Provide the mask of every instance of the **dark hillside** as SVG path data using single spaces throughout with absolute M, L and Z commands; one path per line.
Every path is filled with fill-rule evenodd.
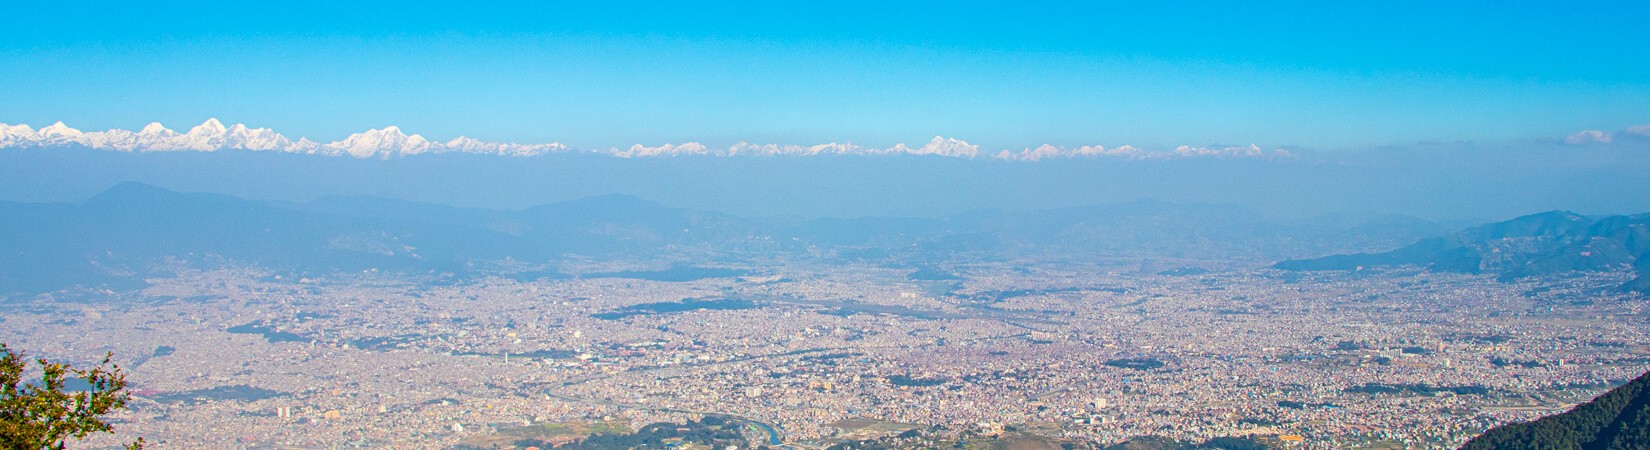
M 1588 450 L 1643 449 L 1650 448 L 1650 372 L 1634 380 L 1564 413 L 1546 417 L 1531 422 L 1507 425 L 1491 429 L 1462 447 L 1469 450 L 1514 449 L 1581 449 Z

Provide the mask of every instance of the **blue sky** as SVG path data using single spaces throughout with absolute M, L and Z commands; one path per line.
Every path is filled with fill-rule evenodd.
M 1088 144 L 1148 146 L 1250 144 L 1334 150 L 1430 141 L 1513 141 L 1561 137 L 1587 128 L 1613 131 L 1650 122 L 1650 3 L 1644 2 L 1198 2 L 1143 2 L 1149 5 L 1030 2 L 839 3 L 727 2 L 699 5 L 610 2 L 462 4 L 409 2 L 360 5 L 294 2 L 266 3 L 12 2 L 0 18 L 0 122 L 43 125 L 60 119 L 82 129 L 136 128 L 155 120 L 183 129 L 211 116 L 323 141 L 390 124 L 440 140 L 462 134 L 488 139 L 603 147 L 683 141 L 788 143 L 853 142 L 872 146 L 923 142 L 936 134 L 965 139 L 989 149 Z

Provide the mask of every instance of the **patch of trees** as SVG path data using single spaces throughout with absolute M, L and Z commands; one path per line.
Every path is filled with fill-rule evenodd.
M 1103 363 L 1109 366 L 1139 370 L 1150 370 L 1164 367 L 1166 363 L 1154 358 L 1134 358 L 1130 359 L 1114 359 Z
M 172 403 L 198 403 L 206 401 L 216 401 L 231 400 L 248 402 L 290 395 L 284 392 L 243 385 L 234 385 L 232 386 L 219 386 L 207 389 L 202 389 L 163 394 L 154 396 L 153 399 L 159 402 Z
M 1400 394 L 1433 395 L 1438 393 L 1447 392 L 1459 395 L 1484 395 L 1489 393 L 1489 388 L 1479 385 L 1453 386 L 1434 386 L 1423 384 L 1397 384 L 1370 383 L 1359 386 L 1347 388 L 1343 391 L 1350 393 L 1362 393 L 1374 395 L 1379 394 Z
M 1304 409 L 1310 407 L 1315 408 L 1334 407 L 1338 406 L 1331 403 L 1312 403 L 1284 400 L 1276 402 L 1277 406 L 1289 409 Z
M 921 267 L 909 274 L 908 279 L 914 281 L 944 281 L 961 280 L 960 276 L 954 273 L 931 267 Z
M 745 276 L 752 274 L 749 270 L 726 268 L 703 267 L 678 265 L 665 270 L 655 271 L 623 271 L 585 274 L 582 278 L 626 278 L 668 282 L 685 282 L 713 278 L 727 278 Z
M 112 363 L 112 353 L 107 355 L 99 365 L 90 369 L 76 369 L 67 364 L 50 362 L 44 359 L 35 359 L 38 369 L 30 369 L 28 360 L 23 352 L 13 350 L 0 342 L 0 448 L 15 449 L 63 449 L 72 441 L 79 441 L 94 433 L 112 432 L 113 428 L 102 416 L 125 408 L 130 395 L 126 390 L 125 374 Z M 80 380 L 85 383 L 84 389 L 72 390 L 66 387 L 67 380 Z M 39 369 L 39 379 L 25 381 L 24 374 Z M 140 438 L 125 447 L 138 450 L 144 446 L 144 440 Z
M 708 416 L 699 421 L 690 421 L 685 424 L 665 423 L 656 423 L 645 426 L 635 432 L 626 434 L 596 434 L 579 441 L 563 445 L 555 448 L 567 450 L 645 448 L 660 448 L 666 446 L 666 441 L 697 444 L 720 448 L 731 446 L 745 448 L 750 444 L 739 431 L 737 422 L 731 422 L 719 417 Z M 515 445 L 522 448 L 533 446 L 544 448 L 551 448 L 550 443 L 534 438 L 518 440 Z
M 1539 361 L 1531 360 L 1512 360 L 1499 357 L 1492 357 L 1489 362 L 1496 367 L 1500 367 L 1515 366 L 1527 368 L 1536 368 L 1545 366 L 1545 364 Z
M 591 317 L 606 320 L 616 320 L 630 316 L 669 313 L 686 312 L 700 310 L 738 310 L 759 308 L 763 305 L 748 300 L 732 298 L 726 299 L 696 299 L 691 298 L 676 302 L 668 302 L 648 303 L 629 306 L 616 311 L 592 314 Z
M 1650 448 L 1650 373 L 1646 373 L 1626 384 L 1603 394 L 1566 412 L 1529 422 L 1506 425 L 1489 430 L 1465 444 L 1462 450 L 1513 449 L 1637 449 Z
M 998 290 L 994 291 L 983 291 L 967 297 L 970 301 L 994 303 L 1018 297 L 1064 293 L 1081 292 L 1085 288 L 1075 287 L 1064 287 L 1062 288 Z M 1099 288 L 1093 290 L 1120 292 L 1126 292 L 1126 289 L 1116 288 Z
M 944 383 L 948 380 L 942 377 L 938 378 L 915 378 L 905 375 L 892 375 L 887 377 L 891 383 L 898 386 L 915 387 L 926 387 L 939 385 Z
M 1263 450 L 1268 448 L 1265 444 L 1248 437 L 1216 437 L 1200 443 L 1190 443 L 1159 436 L 1139 436 L 1103 448 L 1107 450 L 1200 450 L 1204 449 L 1235 450 Z
M 251 323 L 230 327 L 226 331 L 230 333 L 241 334 L 260 334 L 269 342 L 273 343 L 286 342 L 310 342 L 313 340 L 294 333 L 279 331 L 272 326 L 259 322 L 251 322 Z

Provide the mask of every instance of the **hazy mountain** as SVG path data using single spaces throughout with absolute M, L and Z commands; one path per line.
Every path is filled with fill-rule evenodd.
M 1488 449 L 1516 450 L 1521 449 L 1639 449 L 1650 448 L 1650 372 L 1626 384 L 1603 394 L 1566 412 L 1529 422 L 1505 425 L 1490 430 L 1466 443 L 1462 448 L 1467 450 Z
M 805 241 L 847 246 L 886 246 L 905 244 L 937 252 L 989 250 L 1005 254 L 1055 254 L 1075 257 L 1141 255 L 1217 259 L 1265 259 L 1267 255 L 1312 254 L 1330 248 L 1381 248 L 1448 231 L 1436 224 L 1406 216 L 1349 213 L 1292 220 L 1275 219 L 1245 209 L 1227 205 L 1181 204 L 1153 201 L 1140 201 L 1031 211 L 980 210 L 938 218 L 890 218 L 818 219 L 805 222 L 795 232 Z
M 761 235 L 760 227 L 751 221 L 724 214 L 668 207 L 632 196 L 614 194 L 532 207 L 515 214 L 525 225 L 520 236 L 526 240 L 550 245 L 554 248 L 573 253 L 600 254 L 615 252 L 656 252 L 685 246 L 702 245 L 720 248 L 734 248 Z
M 536 224 L 510 213 L 367 198 L 323 198 L 304 205 L 254 201 L 209 194 L 186 194 L 135 183 L 123 183 L 78 205 L 0 203 L 0 229 L 10 237 L 0 244 L 0 291 L 34 292 L 76 285 L 130 284 L 133 279 L 164 268 L 166 262 L 197 264 L 230 261 L 305 272 L 356 271 L 374 268 L 406 272 L 464 272 L 469 263 L 510 258 L 541 262 L 582 245 L 599 246 L 618 237 Z
M 77 205 L 3 204 L 0 223 L 7 235 L 0 260 L 0 290 L 36 291 L 77 284 L 94 286 L 109 281 L 125 281 L 151 273 L 170 259 L 177 262 L 202 263 L 228 260 L 277 268 L 301 268 L 309 270 L 358 270 L 375 267 L 409 270 L 452 270 L 452 259 L 430 249 L 410 246 L 404 240 L 427 232 L 415 224 L 289 209 L 277 204 L 209 194 L 184 194 L 146 185 L 127 182 Z M 484 232 L 440 238 L 459 249 L 486 248 L 488 237 Z
M 1163 256 L 1243 262 L 1328 252 L 1386 247 L 1441 232 L 1439 226 L 1417 219 L 1375 215 L 1341 215 L 1283 222 L 1232 206 L 1138 202 L 1036 211 L 983 210 L 937 218 L 744 218 L 721 213 L 669 207 L 628 195 L 607 195 L 537 206 L 516 211 L 468 208 L 367 197 L 328 196 L 301 203 L 248 200 L 224 195 L 180 193 L 141 183 L 122 183 L 79 204 L 0 203 L 0 230 L 9 238 L 0 242 L 0 292 L 38 292 L 70 286 L 127 286 L 178 265 L 246 264 L 309 273 L 368 270 L 465 275 L 515 270 L 543 272 L 543 266 L 569 256 L 646 260 L 681 255 L 722 260 L 789 254 L 799 257 L 843 258 L 910 267 L 1004 257 L 1088 258 L 1114 256 Z
M 1599 271 L 1633 267 L 1641 276 L 1625 287 L 1644 291 L 1647 282 L 1643 276 L 1650 264 L 1650 214 L 1592 218 L 1569 212 L 1551 211 L 1471 228 L 1445 236 L 1428 238 L 1389 252 L 1345 254 L 1311 259 L 1281 261 L 1276 267 L 1287 270 L 1355 270 L 1360 268 L 1405 265 L 1416 265 L 1439 271 L 1470 273 L 1496 273 L 1506 278 L 1573 271 Z

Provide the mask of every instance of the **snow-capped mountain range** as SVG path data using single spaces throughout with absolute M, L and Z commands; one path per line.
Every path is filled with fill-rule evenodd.
M 151 123 L 137 131 L 117 129 L 85 132 L 59 122 L 37 129 L 24 125 L 0 124 L 0 149 L 11 148 L 71 146 L 131 152 L 200 151 L 241 150 L 376 158 L 445 153 L 467 153 L 525 157 L 557 152 L 586 152 L 628 158 L 704 155 L 727 156 L 892 155 L 896 154 L 923 155 L 972 159 L 981 156 L 980 147 L 962 140 L 937 136 L 918 148 L 899 144 L 885 148 L 869 148 L 847 143 L 831 143 L 808 146 L 793 145 L 738 143 L 725 149 L 713 148 L 694 142 L 651 147 L 637 144 L 625 149 L 578 150 L 560 143 L 524 144 L 485 141 L 463 136 L 443 142 L 430 140 L 418 134 L 407 134 L 395 125 L 352 134 L 342 140 L 323 144 L 304 138 L 294 140 L 268 128 L 251 128 L 239 123 L 227 127 L 213 117 L 181 134 L 158 123 Z M 1289 158 L 1294 156 L 1285 150 L 1266 151 L 1256 146 L 1202 147 L 1181 146 L 1171 151 L 1145 150 L 1126 145 L 1118 147 L 1086 146 L 1071 148 L 1044 145 L 1016 152 L 1003 150 L 991 157 L 1011 161 L 1038 161 L 1047 159 L 1089 157 L 1110 157 L 1128 159 L 1156 159 L 1198 157 L 1243 158 Z
M 330 155 L 337 156 L 346 155 L 361 158 L 403 156 L 427 153 L 455 152 L 495 154 L 509 156 L 530 156 L 568 149 L 560 143 L 540 144 L 519 144 L 482 141 L 463 136 L 444 142 L 433 142 L 417 134 L 408 135 L 395 126 L 355 133 L 340 141 L 320 145 L 305 138 L 293 140 L 268 128 L 250 128 L 242 124 L 226 127 L 214 117 L 186 132 L 179 133 L 154 122 L 138 131 L 115 129 L 104 131 L 83 132 L 59 122 L 36 130 L 26 125 L 0 124 L 0 148 L 21 147 L 82 146 L 97 149 L 144 152 L 241 150 Z

